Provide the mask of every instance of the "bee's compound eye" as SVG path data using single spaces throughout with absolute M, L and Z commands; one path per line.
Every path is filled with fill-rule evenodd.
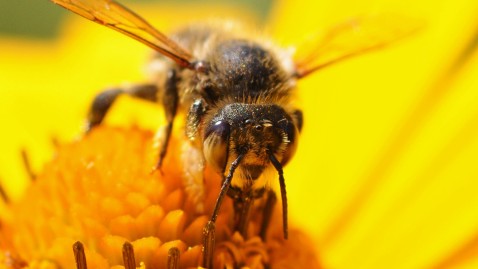
M 214 122 L 206 128 L 205 137 L 203 145 L 204 155 L 207 162 L 209 164 L 217 170 L 222 172 L 225 168 L 228 154 L 228 143 L 230 131 L 230 127 L 228 123 L 224 121 L 218 121 Z

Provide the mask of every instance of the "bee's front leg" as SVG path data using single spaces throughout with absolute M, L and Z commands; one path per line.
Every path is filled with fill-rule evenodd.
M 97 95 L 92 103 L 88 114 L 87 121 L 86 131 L 89 132 L 93 128 L 98 125 L 102 123 L 107 113 L 115 101 L 119 96 L 125 94 L 137 98 L 153 102 L 157 102 L 157 98 L 158 88 L 155 84 L 141 84 L 139 85 L 135 85 L 129 88 L 115 88 L 106 90 L 102 92 Z
M 266 240 L 267 230 L 269 226 L 273 212 L 274 206 L 275 206 L 277 202 L 277 198 L 275 193 L 271 190 L 267 191 L 267 196 L 264 207 L 263 212 L 261 227 L 259 233 L 260 237 L 264 242 Z
M 200 124 L 207 110 L 207 106 L 205 101 L 202 99 L 196 99 L 191 106 L 188 113 L 187 117 L 186 130 L 186 134 L 188 138 L 192 141 L 195 141 L 198 135 Z
M 176 71 L 177 70 L 171 69 L 168 73 L 166 81 L 165 80 L 164 90 L 158 95 L 161 100 L 163 107 L 164 107 L 167 123 L 164 130 L 164 136 L 162 137 L 161 146 L 159 154 L 159 158 L 157 163 L 155 169 L 160 169 L 165 156 L 167 152 L 167 149 L 173 127 L 174 118 L 175 118 L 179 100 L 177 84 L 178 84 L 178 79 Z
M 190 107 L 187 117 L 186 126 L 186 136 L 190 139 L 183 142 L 182 148 L 183 174 L 184 185 L 189 198 L 194 204 L 196 209 L 196 213 L 203 213 L 204 209 L 204 194 L 205 196 L 204 176 L 205 162 L 202 149 L 202 143 L 200 138 L 199 140 L 199 131 L 202 120 L 207 110 L 207 107 L 204 100 L 200 99 L 196 99 Z
M 232 185 L 229 189 L 227 194 L 233 199 L 234 213 L 234 229 L 240 233 L 244 239 L 248 239 L 248 228 L 251 210 L 255 199 L 253 190 L 243 192 L 241 188 L 232 187 Z M 262 196 L 262 192 L 261 194 L 258 196 Z

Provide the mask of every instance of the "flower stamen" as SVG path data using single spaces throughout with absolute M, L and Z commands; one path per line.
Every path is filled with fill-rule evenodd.
M 180 252 L 178 248 L 176 247 L 172 247 L 168 252 L 168 263 L 167 268 L 170 269 L 177 269 L 179 268 Z
M 86 257 L 85 254 L 83 245 L 81 242 L 77 241 L 73 246 L 73 250 L 75 258 L 76 265 L 77 269 L 87 269 Z
M 134 269 L 136 268 L 136 264 L 135 259 L 133 246 L 131 243 L 127 242 L 124 242 L 122 250 L 123 258 L 125 269 Z

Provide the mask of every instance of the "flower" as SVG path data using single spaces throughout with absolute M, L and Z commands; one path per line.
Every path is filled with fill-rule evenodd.
M 185 185 L 182 181 L 181 154 L 175 154 L 165 160 L 162 173 L 150 173 L 157 159 L 152 150 L 153 133 L 138 129 L 125 129 L 103 126 L 94 130 L 80 140 L 60 147 L 53 161 L 48 163 L 25 194 L 25 198 L 10 207 L 11 218 L 4 221 L 1 231 L 2 243 L 0 254 L 8 268 L 18 268 L 10 264 L 24 264 L 31 268 L 42 268 L 48 264 L 54 268 L 70 268 L 75 264 L 72 246 L 84 252 L 86 264 L 91 268 L 110 268 L 123 265 L 124 257 L 132 257 L 134 266 L 149 268 L 166 268 L 171 251 L 179 253 L 177 268 L 190 268 L 202 265 L 202 254 L 203 230 L 212 212 L 220 185 L 220 179 L 215 172 L 206 171 L 206 199 L 197 201 L 190 196 Z M 221 213 L 216 223 L 216 268 L 238 264 L 252 268 L 263 268 L 265 263 L 275 268 L 292 268 L 299 264 L 309 268 L 319 268 L 312 246 L 299 230 L 291 230 L 290 240 L 283 239 L 281 222 L 272 222 L 267 233 L 267 241 L 263 242 L 258 236 L 244 240 L 238 233 L 231 230 L 233 218 L 232 202 L 228 201 L 223 205 Z M 172 141 L 169 149 L 173 152 L 180 152 L 181 141 Z M 251 218 L 251 230 L 260 225 L 260 216 Z M 205 212 L 197 211 L 197 203 L 204 203 Z M 261 211 L 262 204 L 258 202 L 256 211 Z M 276 212 L 274 219 L 280 219 L 280 212 Z M 123 253 L 131 246 L 132 250 L 127 254 Z
M 293 161 L 286 169 L 291 221 L 300 225 L 311 234 L 325 268 L 417 268 L 476 267 L 477 226 L 476 169 L 477 149 L 476 110 L 477 92 L 475 40 L 476 36 L 476 3 L 446 0 L 438 2 L 377 1 L 343 2 L 280 1 L 271 16 L 271 33 L 284 44 L 294 44 L 304 36 L 319 29 L 360 13 L 386 9 L 426 19 L 426 29 L 418 35 L 381 51 L 368 54 L 324 70 L 306 78 L 298 84 L 305 117 L 305 124 L 298 151 Z M 141 75 L 135 69 L 140 63 L 147 50 L 99 27 L 81 22 L 81 27 L 73 27 L 76 32 L 59 46 L 64 52 L 60 55 L 50 48 L 11 41 L 3 42 L 0 69 L 8 78 L 0 84 L 0 89 L 17 89 L 7 93 L 2 104 L 3 119 L 11 131 L 2 133 L 2 141 L 17 141 L 25 128 L 16 122 L 26 122 L 36 114 L 56 121 L 31 121 L 27 130 L 46 128 L 62 138 L 78 133 L 78 128 L 93 92 L 109 83 L 141 80 Z M 21 173 L 6 173 L 2 172 L 2 182 L 13 200 L 18 200 L 25 183 L 11 183 L 14 179 L 21 178 Z M 6 144 L 1 163 L 7 167 L 18 148 Z M 38 171 L 38 159 L 48 154 L 38 148 L 29 152 Z M 47 96 L 45 89 L 53 89 L 51 95 L 57 96 L 60 102 L 47 103 L 36 95 Z M 52 133 L 36 131 L 39 140 L 47 141 Z M 11 97 L 18 89 L 42 89 L 42 91 L 30 91 Z M 165 19 L 156 24 L 161 30 L 169 20 Z M 24 107 L 19 109 L 12 100 L 21 100 Z M 165 16 L 177 14 L 163 8 Z M 150 115 L 158 113 L 152 108 L 147 108 Z M 72 108 L 71 112 L 64 109 L 65 102 Z M 110 122 L 118 121 L 112 112 Z M 121 110 L 128 110 L 124 101 Z M 86 63 L 90 64 L 88 70 L 83 69 Z M 115 51 L 110 50 L 114 41 Z M 25 73 L 31 77 L 24 79 Z

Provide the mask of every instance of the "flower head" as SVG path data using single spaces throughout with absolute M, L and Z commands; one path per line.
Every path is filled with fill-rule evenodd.
M 202 234 L 214 206 L 214 199 L 193 202 L 205 203 L 205 212 L 198 212 L 197 207 L 188 197 L 179 166 L 181 154 L 174 154 L 165 161 L 163 173 L 151 173 L 155 158 L 152 148 L 153 137 L 151 133 L 137 129 L 124 129 L 101 127 L 77 141 L 60 147 L 53 161 L 47 165 L 26 193 L 23 199 L 9 208 L 12 218 L 4 221 L 2 228 L 2 258 L 18 264 L 26 264 L 31 268 L 40 268 L 46 264 L 55 264 L 61 268 L 72 267 L 75 261 L 71 246 L 84 249 L 87 264 L 93 268 L 105 268 L 123 265 L 124 258 L 134 256 L 137 266 L 143 265 L 147 268 L 165 268 L 172 250 L 179 254 L 179 268 L 197 267 L 201 264 Z M 283 240 L 279 212 L 275 214 L 268 230 L 266 243 L 256 236 L 246 240 L 232 229 L 233 211 L 230 201 L 224 205 L 216 225 L 216 236 L 217 248 L 215 261 L 217 268 L 238 265 L 254 268 L 262 268 L 267 265 L 274 267 L 279 264 L 284 268 L 293 268 L 298 262 L 309 268 L 318 268 L 314 251 L 300 231 L 293 230 L 289 241 Z M 217 197 L 221 180 L 216 173 L 207 171 L 206 197 Z M 131 243 L 134 254 L 124 254 L 125 242 Z M 174 152 L 181 145 L 181 141 L 173 141 L 170 151 Z M 251 230 L 259 226 L 259 220 L 252 220 Z M 74 242 L 82 242 L 81 246 Z M 261 207 L 259 202 L 257 210 Z

